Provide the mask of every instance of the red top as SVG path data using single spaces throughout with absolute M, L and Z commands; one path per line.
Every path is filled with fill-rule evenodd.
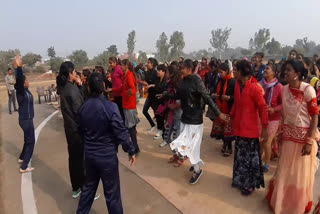
M 206 69 L 202 70 L 199 70 L 198 73 L 202 80 L 203 81 L 205 81 L 205 77 L 206 75 L 209 71 Z
M 275 112 L 272 114 L 269 113 L 268 119 L 270 120 L 268 121 L 277 121 L 281 120 L 282 101 L 282 94 L 283 86 L 279 83 L 274 87 L 273 91 L 273 95 L 271 101 L 271 107 L 275 109 Z
M 117 65 L 115 69 L 111 74 L 112 85 L 113 89 L 113 95 L 114 97 L 118 97 L 121 96 L 121 92 L 120 92 L 121 90 L 123 77 L 124 75 L 120 65 Z
M 123 81 L 122 92 L 122 96 L 123 108 L 126 109 L 136 109 L 136 91 L 135 82 L 135 78 L 132 72 L 130 71 L 128 71 L 125 75 Z M 132 93 L 130 97 L 129 98 L 127 94 L 129 89 L 132 89 Z
M 234 98 L 234 104 L 230 114 L 232 120 L 233 130 L 233 134 L 236 136 L 250 138 L 260 138 L 260 130 L 259 121 L 260 123 L 259 114 L 261 119 L 261 123 L 264 128 L 266 128 L 268 124 L 268 107 L 263 96 L 263 88 L 257 83 L 253 83 L 251 78 L 250 80 L 246 82 L 241 94 L 240 89 L 240 83 L 238 80 L 235 87 Z

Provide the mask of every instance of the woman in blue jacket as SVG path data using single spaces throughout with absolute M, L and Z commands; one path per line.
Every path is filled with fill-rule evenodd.
M 83 137 L 85 156 L 86 179 L 86 183 L 83 188 L 78 207 L 77 214 L 89 214 L 100 179 L 102 180 L 107 206 L 109 214 L 122 214 L 123 212 L 120 190 L 120 186 L 117 154 L 118 150 L 118 145 L 121 144 L 124 151 L 128 153 L 131 165 L 135 163 L 135 147 L 130 141 L 128 131 L 124 124 L 118 108 L 116 104 L 108 101 L 107 98 L 103 94 L 105 88 L 102 75 L 98 73 L 92 73 L 89 77 L 89 92 L 91 97 L 87 101 L 79 110 L 80 128 Z
M 13 63 L 16 70 L 16 82 L 15 87 L 17 95 L 17 99 L 19 106 L 19 124 L 22 129 L 24 133 L 24 144 L 23 149 L 18 161 L 21 165 L 20 169 L 20 173 L 25 173 L 34 170 L 34 168 L 28 166 L 30 161 L 33 154 L 35 142 L 35 133 L 33 120 L 34 118 L 34 109 L 33 96 L 29 90 L 29 82 L 24 75 L 22 69 L 22 62 L 21 58 L 18 53 Z

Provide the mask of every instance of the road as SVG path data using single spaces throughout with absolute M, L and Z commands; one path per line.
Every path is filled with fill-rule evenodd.
M 203 175 L 197 185 L 189 185 L 188 181 L 192 175 L 188 170 L 190 166 L 189 162 L 177 169 L 166 162 L 171 155 L 169 147 L 159 149 L 158 145 L 162 141 L 153 140 L 153 136 L 147 134 L 147 122 L 141 113 L 139 114 L 141 122 L 138 126 L 138 142 L 142 152 L 138 157 L 136 166 L 130 167 L 127 155 L 119 149 L 121 188 L 124 210 L 128 214 L 173 214 L 177 213 L 194 214 L 236 213 L 241 214 L 266 214 L 270 213 L 265 197 L 267 190 L 263 189 L 258 190 L 248 197 L 242 196 L 239 191 L 231 187 L 233 157 L 225 158 L 220 155 L 221 143 L 211 139 L 209 135 L 211 127 L 209 120 L 205 119 L 205 127 L 202 148 L 202 157 L 205 163 Z M 32 164 L 36 169 L 32 174 L 33 193 L 35 200 L 35 205 L 38 214 L 66 214 L 75 213 L 78 201 L 71 198 L 71 190 L 67 165 L 68 159 L 66 142 L 63 127 L 63 121 L 60 114 L 56 114 L 45 126 L 41 132 L 34 153 Z M 1 150 L 2 154 L 1 173 L 1 189 L 2 205 L 0 205 L 1 214 L 30 214 L 23 211 L 23 204 L 27 202 L 22 200 L 22 195 L 27 194 L 22 183 L 22 178 L 18 171 L 17 160 L 22 148 L 23 140 L 23 134 L 18 124 L 18 114 L 7 115 L 7 106 L 3 106 L 1 112 Z M 44 104 L 40 105 L 35 104 L 35 128 L 56 109 L 52 105 Z M 93 204 L 92 214 L 107 213 L 104 197 L 103 196 Z M 315 192 L 315 201 L 320 191 L 320 176 L 318 171 L 316 179 Z M 265 177 L 267 185 L 275 170 L 276 162 L 272 162 L 271 171 Z M 143 103 L 139 103 L 137 108 L 141 111 Z M 100 184 L 98 191 L 103 195 L 103 190 Z

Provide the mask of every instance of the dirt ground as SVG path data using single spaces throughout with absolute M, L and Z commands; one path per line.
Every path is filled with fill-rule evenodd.
M 157 147 L 162 141 L 153 140 L 153 136 L 147 133 L 148 125 L 142 114 L 143 99 L 137 106 L 141 122 L 138 126 L 138 142 L 142 152 L 137 158 L 137 164 L 130 168 L 127 155 L 119 148 L 119 163 L 122 196 L 125 213 L 130 214 L 173 214 L 177 213 L 194 214 L 213 214 L 228 213 L 247 214 L 251 213 L 258 214 L 266 214 L 270 213 L 265 197 L 267 192 L 267 188 L 258 190 L 248 197 L 243 197 L 238 190 L 231 188 L 233 157 L 225 158 L 220 155 L 221 142 L 211 139 L 209 135 L 211 128 L 211 122 L 205 118 L 203 142 L 201 148 L 201 156 L 205 163 L 203 175 L 197 185 L 190 185 L 188 181 L 192 175 L 189 171 L 190 166 L 188 161 L 181 168 L 176 168 L 166 162 L 171 155 L 169 147 L 161 148 Z M 70 197 L 70 185 L 67 162 L 68 157 L 62 117 L 58 114 L 51 119 L 41 132 L 34 153 L 32 164 L 36 169 L 32 174 L 33 189 L 38 213 L 55 214 L 59 213 L 64 214 L 75 213 L 78 201 Z M 8 115 L 7 104 L 2 105 L 0 117 L 1 144 L 2 160 L 0 164 L 1 171 L 0 196 L 0 214 L 23 214 L 23 202 L 21 198 L 21 176 L 18 172 L 17 159 L 23 145 L 23 135 L 18 123 L 18 114 Z M 35 115 L 35 128 L 49 115 L 56 110 L 52 105 L 44 104 L 35 104 Z M 107 213 L 103 195 L 103 190 L 100 184 L 98 191 L 103 196 L 95 202 L 91 213 Z M 320 187 L 320 174 L 318 170 L 316 177 L 314 200 L 317 201 Z M 272 162 L 270 173 L 265 174 L 265 181 L 267 185 L 276 169 L 276 162 Z M 31 84 L 31 92 L 38 86 L 47 86 L 52 82 L 41 82 Z M 1 100 L 6 102 L 7 97 L 0 86 Z

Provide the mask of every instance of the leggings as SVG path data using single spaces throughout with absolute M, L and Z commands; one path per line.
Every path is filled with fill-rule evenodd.
M 152 119 L 148 112 L 149 108 L 152 107 L 152 100 L 148 97 L 145 102 L 143 109 L 143 113 L 146 118 L 151 126 L 151 127 L 155 127 L 155 124 Z
M 137 137 L 136 126 L 134 126 L 128 129 L 129 130 L 129 134 L 131 139 L 131 141 L 133 144 L 135 148 L 136 153 L 137 152 L 140 151 L 139 148 L 137 141 Z

